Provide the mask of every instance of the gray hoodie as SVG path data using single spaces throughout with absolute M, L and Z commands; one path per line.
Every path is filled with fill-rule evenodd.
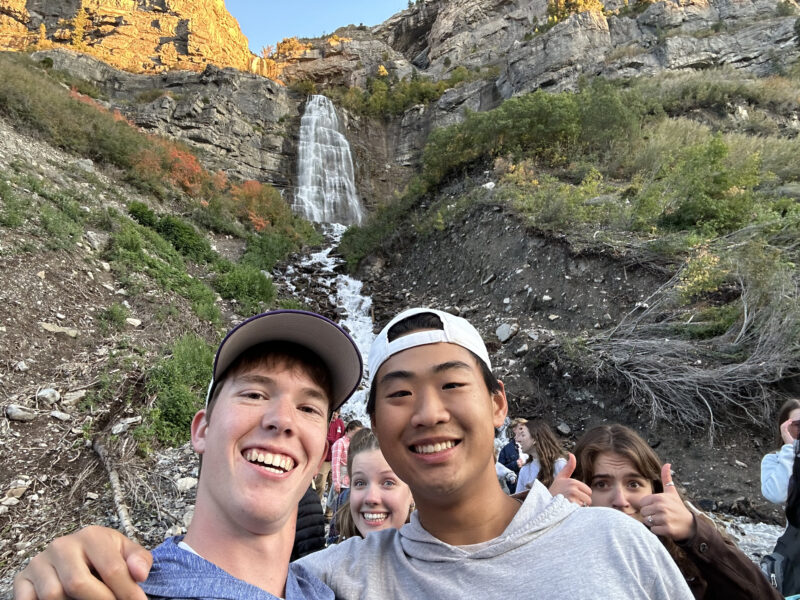
M 575 600 L 585 598 L 632 599 L 693 599 L 681 573 L 658 539 L 637 521 L 613 509 L 597 508 L 580 508 L 560 496 L 553 498 L 544 486 L 536 481 L 519 511 L 501 536 L 483 543 L 467 546 L 451 546 L 435 538 L 422 527 L 416 515 L 400 530 L 391 529 L 369 534 L 366 539 L 354 538 L 303 558 L 299 562 L 331 587 L 338 599 L 430 599 L 441 600 L 530 598 Z

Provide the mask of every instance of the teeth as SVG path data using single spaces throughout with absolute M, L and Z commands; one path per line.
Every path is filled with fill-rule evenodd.
M 389 516 L 385 513 L 366 513 L 362 513 L 365 520 L 370 521 L 383 521 Z
M 455 441 L 448 441 L 434 444 L 420 445 L 414 445 L 414 452 L 421 454 L 428 454 L 445 450 L 449 449 L 455 446 Z
M 260 452 L 254 448 L 245 452 L 244 457 L 250 462 L 263 464 L 267 470 L 278 473 L 289 471 L 294 467 L 294 461 L 290 457 L 266 452 Z

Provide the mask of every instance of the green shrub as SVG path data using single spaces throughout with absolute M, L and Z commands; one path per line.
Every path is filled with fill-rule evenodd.
M 129 214 L 140 224 L 147 227 L 154 228 L 158 222 L 158 218 L 154 211 L 142 202 L 136 201 L 132 201 L 128 207 Z
M 187 335 L 176 341 L 168 351 L 168 356 L 151 370 L 145 386 L 147 394 L 156 396 L 153 407 L 145 417 L 143 425 L 135 431 L 135 436 L 141 445 L 148 446 L 152 436 L 165 445 L 178 446 L 189 440 L 191 422 L 194 415 L 203 405 L 204 392 L 209 382 L 214 353 L 213 348 L 202 339 L 194 335 Z
M 788 0 L 781 0 L 777 3 L 775 12 L 776 16 L 780 17 L 784 17 L 796 15 L 797 11 L 796 7 L 794 3 Z
M 661 219 L 664 225 L 674 228 L 698 228 L 713 234 L 727 233 L 741 227 L 756 217 L 757 209 L 753 189 L 759 182 L 760 163 L 758 155 L 751 156 L 745 165 L 738 169 L 731 168 L 725 161 L 729 149 L 719 135 L 705 143 L 689 148 L 669 177 L 672 198 L 667 205 Z
M 266 277 L 258 268 L 245 264 L 233 265 L 227 270 L 218 274 L 213 283 L 214 287 L 223 298 L 237 301 L 244 316 L 249 316 L 259 312 L 273 301 L 276 292 L 271 280 Z
M 3 202 L 0 206 L 0 225 L 5 227 L 12 228 L 19 227 L 25 221 L 26 215 L 26 204 L 14 191 L 11 187 L 4 179 L 0 178 L 0 202 Z
M 742 311 L 741 302 L 734 302 L 720 306 L 712 306 L 698 312 L 694 319 L 689 323 L 674 326 L 677 334 L 688 339 L 703 340 L 714 338 L 724 334 L 739 321 Z
M 84 231 L 82 225 L 77 223 L 60 209 L 54 206 L 47 204 L 41 207 L 40 214 L 40 221 L 46 237 L 45 243 L 48 248 L 53 249 L 63 249 L 73 247 L 81 238 Z
M 261 270 L 272 271 L 277 261 L 283 258 L 292 251 L 298 249 L 296 242 L 281 231 L 266 231 L 249 235 L 248 237 L 246 250 L 242 258 L 242 262 Z
M 316 86 L 315 82 L 308 80 L 302 80 L 298 81 L 294 81 L 289 84 L 289 89 L 295 92 L 304 96 L 308 96 L 313 95 L 317 93 Z
M 462 65 L 453 70 L 448 78 L 435 82 L 414 72 L 410 80 L 388 81 L 384 78 L 373 78 L 368 81 L 366 91 L 353 87 L 336 87 L 327 89 L 323 92 L 336 104 L 354 112 L 376 116 L 391 114 L 401 114 L 413 105 L 430 103 L 440 98 L 445 91 L 466 81 L 476 80 L 481 75 L 472 73 Z
M 193 311 L 202 319 L 214 322 L 219 321 L 219 311 L 215 303 L 215 294 L 210 288 L 200 281 L 189 276 L 183 259 L 173 246 L 153 230 L 128 221 L 121 226 L 111 237 L 105 256 L 121 280 L 130 282 L 134 285 L 125 284 L 131 294 L 142 275 L 149 277 L 163 289 L 173 291 L 186 298 L 191 302 Z
M 114 331 L 118 331 L 124 328 L 127 319 L 129 315 L 129 310 L 123 305 L 118 303 L 114 303 L 107 308 L 101 311 L 98 315 L 98 319 L 100 323 L 100 329 L 103 334 L 106 335 Z
M 211 249 L 210 244 L 192 225 L 172 215 L 166 215 L 160 218 L 155 228 L 158 233 L 169 242 L 184 256 L 197 262 L 212 262 L 216 257 L 216 253 Z
M 392 201 L 379 205 L 375 211 L 370 214 L 366 222 L 362 226 L 354 225 L 346 230 L 339 245 L 339 250 L 345 258 L 348 267 L 351 271 L 355 270 L 362 259 L 371 253 L 383 243 L 402 232 L 407 235 L 409 229 L 401 225 L 411 207 L 427 192 L 427 185 L 421 177 L 415 177 L 409 183 L 402 195 Z

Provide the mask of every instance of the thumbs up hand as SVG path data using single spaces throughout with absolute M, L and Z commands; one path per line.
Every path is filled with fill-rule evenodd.
M 571 477 L 576 467 L 576 458 L 571 452 L 568 457 L 567 465 L 556 475 L 553 482 L 549 488 L 551 495 L 555 496 L 560 494 L 570 501 L 583 506 L 591 505 L 591 489 L 586 484 Z
M 662 493 L 651 494 L 642 499 L 640 506 L 640 511 L 644 524 L 648 526 L 655 535 L 667 537 L 677 542 L 682 542 L 694 537 L 696 530 L 695 517 L 685 504 L 678 493 L 672 480 L 671 464 L 667 463 L 661 468 L 661 479 L 664 489 Z

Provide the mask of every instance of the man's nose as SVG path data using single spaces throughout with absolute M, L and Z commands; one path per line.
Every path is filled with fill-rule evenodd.
M 293 430 L 294 426 L 294 405 L 287 399 L 278 399 L 276 398 L 265 405 L 264 414 L 262 418 L 262 428 L 269 430 L 274 430 L 278 432 L 289 432 Z
M 430 387 L 422 387 L 416 394 L 414 409 L 414 413 L 411 419 L 412 426 L 432 426 L 449 421 L 449 411 L 440 397 L 437 389 Z

